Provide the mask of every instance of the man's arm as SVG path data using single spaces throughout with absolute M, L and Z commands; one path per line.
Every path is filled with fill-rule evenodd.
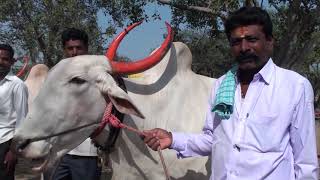
M 318 180 L 318 171 L 319 169 L 318 164 L 316 144 L 315 127 L 315 122 L 314 107 L 313 103 L 314 100 L 313 91 L 310 83 L 306 80 L 302 88 L 302 95 L 296 107 L 294 118 L 291 125 L 290 132 L 290 136 L 291 144 L 293 149 L 294 161 L 294 167 L 296 179 L 313 179 Z
M 20 123 L 25 117 L 28 111 L 28 91 L 26 85 L 23 83 L 21 83 L 17 85 L 14 90 L 14 103 L 13 101 L 14 108 L 16 112 L 16 128 Z
M 16 123 L 15 127 L 17 127 L 21 121 L 23 119 L 24 119 L 27 113 L 28 109 L 28 93 L 27 88 L 24 83 L 19 83 L 14 89 L 13 96 L 13 105 L 16 112 Z M 17 163 L 17 158 L 15 154 L 10 150 L 6 153 L 4 163 L 6 166 L 6 171 L 9 172 L 13 171 L 14 168 L 16 163 Z
M 157 128 L 152 130 L 144 131 L 145 134 L 144 141 L 148 146 L 154 150 L 157 150 L 160 146 L 162 150 L 163 149 L 170 148 L 176 150 L 178 153 L 178 157 L 182 157 L 182 158 L 186 157 L 197 156 L 206 156 L 211 154 L 212 144 L 215 139 L 213 135 L 213 118 L 214 120 L 213 114 L 211 111 L 213 102 L 214 102 L 216 86 L 214 86 L 209 100 L 208 105 L 205 124 L 203 128 L 203 132 L 201 134 L 197 134 L 175 133 L 177 132 L 172 133 L 165 130 Z
M 214 140 L 213 135 L 211 112 L 207 116 L 206 124 L 203 129 L 203 133 L 199 134 L 172 133 L 160 128 L 153 129 L 148 131 L 144 131 L 144 141 L 151 149 L 156 150 L 159 148 L 164 149 L 168 148 L 176 150 L 178 153 L 178 157 L 182 157 L 201 156 L 206 156 L 210 155 L 213 141 Z
M 211 109 L 211 105 L 209 105 L 207 114 L 206 115 L 206 120 L 201 134 L 194 134 L 176 133 L 172 133 L 173 139 L 172 143 L 170 147 L 178 152 L 178 157 L 182 158 L 196 156 L 209 156 L 211 153 L 212 148 L 212 144 L 215 139 L 214 135 L 213 134 L 213 119 Z

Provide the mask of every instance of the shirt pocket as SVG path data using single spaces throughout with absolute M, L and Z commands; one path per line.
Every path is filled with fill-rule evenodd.
M 254 124 L 258 124 L 257 125 L 269 127 L 273 125 L 275 122 L 278 116 L 278 113 L 267 113 L 263 114 L 254 116 L 253 117 L 252 119 L 248 119 Z
M 246 138 L 248 143 L 249 143 L 254 147 L 256 147 L 258 151 L 265 152 L 271 152 L 280 151 L 280 145 L 284 135 L 282 128 L 279 125 L 279 119 L 277 114 L 273 113 L 270 113 L 266 115 L 261 115 L 253 118 L 249 120 L 248 125 L 248 130 L 249 130 L 246 134 L 247 138 Z

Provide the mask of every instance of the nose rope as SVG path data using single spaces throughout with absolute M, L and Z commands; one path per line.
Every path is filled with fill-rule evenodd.
M 58 136 L 67 134 L 81 129 L 92 126 L 93 125 L 100 123 L 98 122 L 92 122 L 94 123 L 89 123 L 75 128 L 69 129 L 68 130 L 57 133 L 52 134 L 50 135 L 38 137 L 30 139 L 29 140 L 28 138 L 26 143 L 30 143 L 39 141 L 47 139 Z
M 99 127 L 94 131 L 90 137 L 93 139 L 94 138 L 101 133 L 101 132 L 107 124 L 111 125 L 112 127 L 119 128 L 124 128 L 137 134 L 141 136 L 144 136 L 144 133 L 132 127 L 128 126 L 123 123 L 115 116 L 111 113 L 112 109 L 112 103 L 110 102 L 107 106 L 104 113 L 103 118 L 101 122 Z M 158 154 L 160 158 L 165 175 L 167 180 L 171 180 L 167 167 L 165 163 L 161 148 L 159 147 L 157 150 Z

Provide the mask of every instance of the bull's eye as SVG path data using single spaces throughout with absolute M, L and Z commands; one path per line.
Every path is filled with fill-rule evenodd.
M 75 84 L 82 84 L 86 82 L 86 80 L 78 77 L 76 77 L 72 78 L 69 82 Z

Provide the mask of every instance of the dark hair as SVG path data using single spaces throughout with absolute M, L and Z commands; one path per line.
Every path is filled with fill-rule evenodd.
M 83 42 L 87 47 L 88 45 L 88 36 L 86 32 L 82 30 L 74 28 L 69 28 L 63 31 L 61 36 L 62 40 L 62 43 L 63 47 L 64 47 L 67 41 L 72 40 L 79 40 Z
M 10 45 L 6 44 L 0 44 L 0 48 L 1 50 L 5 50 L 9 52 L 10 58 L 12 59 L 14 55 L 14 51 L 12 47 Z
M 270 17 L 266 11 L 258 7 L 243 7 L 238 10 L 230 14 L 224 25 L 225 27 L 225 32 L 228 38 L 229 39 L 230 39 L 230 35 L 233 30 L 241 26 L 252 25 L 260 25 L 263 27 L 263 31 L 267 38 L 268 37 L 273 37 L 272 32 L 272 22 L 270 18 Z

